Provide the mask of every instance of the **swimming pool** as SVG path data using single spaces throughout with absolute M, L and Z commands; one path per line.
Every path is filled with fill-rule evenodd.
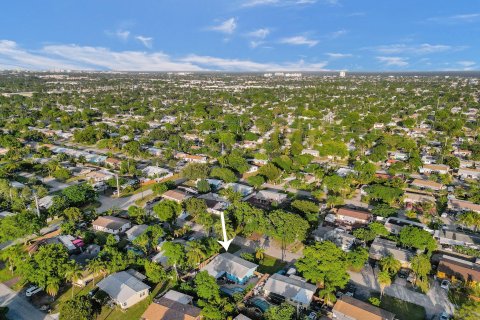
M 253 305 L 259 308 L 262 312 L 266 312 L 271 306 L 271 305 L 269 302 L 262 298 L 258 297 L 251 298 L 249 302 Z
M 241 293 L 245 290 L 241 287 L 221 287 L 220 290 L 229 296 L 233 296 L 236 293 Z

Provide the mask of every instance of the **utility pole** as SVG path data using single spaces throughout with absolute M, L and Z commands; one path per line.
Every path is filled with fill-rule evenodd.
M 36 192 L 33 192 L 34 197 L 36 206 L 37 214 L 38 217 L 40 217 L 40 211 L 38 202 L 38 198 Z
M 117 192 L 117 197 L 120 198 L 120 192 L 119 183 L 119 179 L 118 174 L 116 174 L 116 178 Z

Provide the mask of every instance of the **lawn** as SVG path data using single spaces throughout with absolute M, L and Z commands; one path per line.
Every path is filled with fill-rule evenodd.
M 169 282 L 157 284 L 155 288 L 152 291 L 148 298 L 138 303 L 132 307 L 125 311 L 123 311 L 118 307 L 111 309 L 107 306 L 102 307 L 101 313 L 97 316 L 97 320 L 124 320 L 139 319 L 140 317 L 147 308 L 153 299 L 159 293 L 167 288 L 170 284 Z
M 273 257 L 266 255 L 265 254 L 263 259 L 259 261 L 259 266 L 257 270 L 258 272 L 263 273 L 273 274 L 284 268 L 287 264 L 287 263 Z
M 390 296 L 384 295 L 382 298 L 380 307 L 395 314 L 397 319 L 402 320 L 421 320 L 425 319 L 426 313 L 424 307 L 405 301 L 401 300 L 395 298 Z

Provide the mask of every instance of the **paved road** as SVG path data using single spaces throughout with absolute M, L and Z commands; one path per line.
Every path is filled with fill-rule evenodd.
M 135 201 L 142 198 L 152 194 L 152 189 L 148 189 L 143 192 L 141 192 L 128 197 L 115 198 L 115 196 L 111 197 L 104 196 L 100 195 L 98 200 L 101 202 L 101 206 L 97 210 L 97 212 L 101 213 L 113 208 L 117 208 L 123 210 L 127 210 L 131 205 L 135 205 Z
M 439 314 L 445 311 L 450 314 L 453 314 L 454 307 L 448 299 L 447 291 L 441 288 L 438 281 L 431 281 L 429 293 L 425 294 L 413 291 L 403 285 L 395 283 L 385 289 L 384 294 L 419 305 L 423 306 L 426 311 L 427 318 L 430 319 L 434 316 Z M 379 292 L 380 290 L 374 271 L 369 265 L 360 272 L 349 272 L 351 277 L 351 281 L 370 290 Z
M 38 310 L 25 299 L 16 292 L 10 289 L 9 287 L 2 283 L 0 283 L 0 306 L 6 306 L 10 309 L 7 315 L 9 319 L 22 320 L 54 320 L 54 318 L 49 315 L 45 314 Z

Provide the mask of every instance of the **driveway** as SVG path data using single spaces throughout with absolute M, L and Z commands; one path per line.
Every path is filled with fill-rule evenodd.
M 7 306 L 9 309 L 7 316 L 9 319 L 22 320 L 53 320 L 54 318 L 49 315 L 45 314 L 38 310 L 25 299 L 16 292 L 12 290 L 4 284 L 0 282 L 0 306 Z
M 409 289 L 403 285 L 395 283 L 385 289 L 384 294 L 422 306 L 425 308 L 427 317 L 429 319 L 445 311 L 450 314 L 453 314 L 454 307 L 448 299 L 447 291 L 441 288 L 438 282 L 434 280 L 430 282 L 430 290 L 426 295 Z M 363 287 L 368 290 L 380 292 L 380 289 L 376 279 L 375 273 L 370 264 L 359 272 L 349 272 L 352 282 Z

